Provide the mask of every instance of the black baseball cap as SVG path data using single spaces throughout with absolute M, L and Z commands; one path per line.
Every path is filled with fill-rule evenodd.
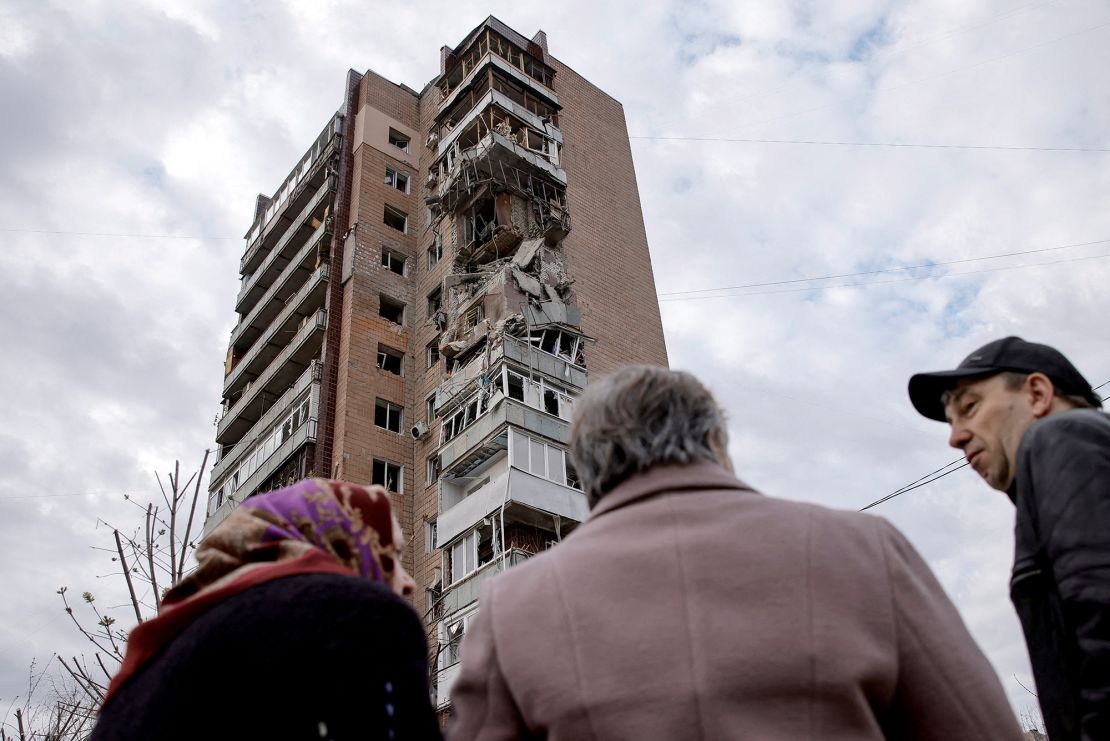
M 987 376 L 1006 371 L 1029 373 L 1038 372 L 1046 374 L 1060 394 L 1081 396 L 1097 408 L 1101 408 L 1101 401 L 1088 382 L 1062 353 L 1050 346 L 1028 342 L 1019 337 L 1011 336 L 991 342 L 976 350 L 963 360 L 955 370 L 920 373 L 911 377 L 908 389 L 911 401 L 916 409 L 925 417 L 943 422 L 947 420 L 941 398 L 944 392 L 953 388 L 960 379 L 978 376 Z

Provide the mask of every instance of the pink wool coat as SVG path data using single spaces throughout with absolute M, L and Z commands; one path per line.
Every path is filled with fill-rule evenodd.
M 601 499 L 589 518 L 559 546 L 483 584 L 480 612 L 463 640 L 461 673 L 451 692 L 455 714 L 447 730 L 451 741 L 545 738 L 557 741 L 600 739 L 750 739 L 757 741 L 916 739 L 955 740 L 1020 739 L 1018 726 L 998 679 L 928 567 L 904 537 L 883 519 L 762 496 L 713 463 L 659 467 L 629 479 Z

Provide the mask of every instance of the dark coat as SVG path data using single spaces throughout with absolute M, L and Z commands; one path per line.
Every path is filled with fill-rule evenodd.
M 1015 559 L 1010 592 L 1025 633 L 1046 728 L 1052 741 L 1110 740 L 1110 416 L 1092 409 L 1055 413 L 1035 423 L 1025 434 L 1018 449 L 1014 484 L 1009 492 L 1017 507 Z
M 569 741 L 612 739 L 750 739 L 758 741 L 876 741 L 883 739 L 946 741 L 1018 741 L 1021 732 L 999 681 L 927 565 L 897 530 L 880 518 L 761 496 L 716 465 L 702 462 L 688 466 L 662 466 L 628 479 L 602 498 L 589 518 L 557 547 L 483 583 L 479 613 L 463 638 L 461 672 L 450 693 L 456 711 L 447 732 L 452 741 L 488 741 L 530 738 Z
M 440 739 L 440 734 L 429 696 L 426 640 L 421 621 L 409 605 L 385 586 L 354 577 L 326 574 L 306 574 L 271 580 L 230 597 L 201 615 L 133 676 L 103 710 L 92 737 L 93 741 L 124 739 L 166 740 L 203 739 Z

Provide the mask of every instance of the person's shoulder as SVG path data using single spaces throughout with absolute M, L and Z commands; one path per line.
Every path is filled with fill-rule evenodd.
M 1095 409 L 1074 409 L 1049 415 L 1037 421 L 1028 429 L 1021 442 L 1019 455 L 1031 453 L 1047 443 L 1055 445 L 1067 445 L 1071 442 L 1098 440 L 1104 440 L 1110 443 L 1110 415 Z

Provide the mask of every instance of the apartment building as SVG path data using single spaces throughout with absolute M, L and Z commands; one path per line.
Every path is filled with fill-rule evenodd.
M 490 16 L 455 46 L 440 49 L 440 74 L 419 92 L 369 72 L 348 72 L 342 105 L 272 196 L 259 196 L 240 266 L 243 281 L 235 306 L 239 320 L 230 337 L 205 531 L 209 531 L 246 497 L 314 475 L 386 486 L 403 527 L 411 537 L 408 566 L 420 586 L 413 605 L 424 615 L 435 652 L 433 683 L 439 707 L 447 709 L 462 636 L 475 613 L 480 582 L 560 542 L 586 517 L 588 508 L 566 450 L 570 414 L 588 380 L 628 363 L 668 363 L 623 107 L 550 54 L 543 31 L 528 39 Z

